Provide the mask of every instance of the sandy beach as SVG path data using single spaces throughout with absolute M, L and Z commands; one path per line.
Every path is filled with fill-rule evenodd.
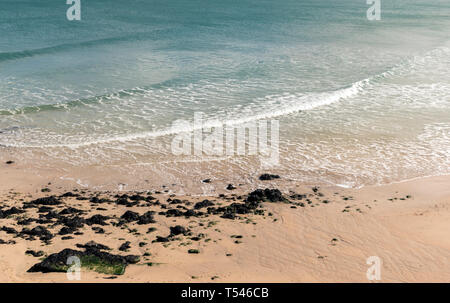
M 97 192 L 71 184 L 59 184 L 31 175 L 27 178 L 12 165 L 1 164 L 5 167 L 0 178 L 3 213 L 15 206 L 18 213 L 1 218 L 0 270 L 3 274 L 0 282 L 277 282 L 450 282 L 450 241 L 447 235 L 450 228 L 450 176 L 424 178 L 382 186 L 369 186 L 358 189 L 347 189 L 334 186 L 312 186 L 279 179 L 268 180 L 207 196 L 178 195 L 171 193 L 170 186 L 138 192 L 116 191 Z M 80 281 L 69 281 L 65 272 L 26 272 L 50 255 L 67 248 L 82 251 L 80 246 L 90 241 L 107 246 L 110 254 L 122 256 L 129 255 L 138 256 L 140 261 L 127 264 L 124 274 L 119 275 L 103 274 L 82 267 Z M 280 189 L 281 196 L 274 195 L 256 199 L 255 208 L 247 209 L 248 213 L 238 211 L 227 217 L 227 209 L 232 203 L 249 206 L 256 188 Z M 375 255 L 381 259 L 381 281 L 369 281 L 365 275 L 369 266 L 365 260 Z M 59 230 L 64 227 L 65 218 L 81 218 L 81 225 L 64 233 Z M 35 226 L 44 226 L 49 234 L 29 236 Z M 40 204 L 38 198 L 54 196 L 56 202 L 52 205 Z M 146 212 L 151 212 L 151 220 L 140 222 Z M 127 211 L 137 217 L 125 220 Z M 101 215 L 98 221 L 88 221 L 94 215 Z M 34 251 L 38 257 L 30 256 L 30 250 Z M 177 233 L 171 228 L 182 227 Z M 125 249 L 118 250 L 126 242 Z M 159 242 L 158 237 L 165 238 Z

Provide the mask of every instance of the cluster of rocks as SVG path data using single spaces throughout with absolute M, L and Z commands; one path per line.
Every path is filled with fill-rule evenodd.
M 264 215 L 265 211 L 263 203 L 294 203 L 289 200 L 277 189 L 264 188 L 266 189 L 257 189 L 244 196 L 232 195 L 228 197 L 222 194 L 218 196 L 225 201 L 233 200 L 228 205 L 207 199 L 194 203 L 187 200 L 168 198 L 166 203 L 159 201 L 149 193 L 121 194 L 104 198 L 98 195 L 89 195 L 84 192 L 68 192 L 58 196 L 52 195 L 23 203 L 22 207 L 0 208 L 0 219 L 14 217 L 18 225 L 24 226 L 19 231 L 11 227 L 3 226 L 0 230 L 31 241 L 39 239 L 48 245 L 56 235 L 60 235 L 62 240 L 73 239 L 72 235 L 83 235 L 82 228 L 88 226 L 96 233 L 101 234 L 105 233 L 103 227 L 108 226 L 126 228 L 132 224 L 142 225 L 155 223 L 155 211 L 149 210 L 142 212 L 127 209 L 121 216 L 107 216 L 99 214 L 89 215 L 89 211 L 66 205 L 65 198 L 73 198 L 91 205 L 91 209 L 108 210 L 99 204 L 109 204 L 113 206 L 132 207 L 144 207 L 159 206 L 158 214 L 167 217 L 197 217 L 201 218 L 214 215 L 227 219 L 235 219 L 247 214 Z M 140 257 L 131 255 L 125 256 L 111 254 L 108 247 L 91 241 L 85 244 L 77 244 L 77 247 L 84 250 L 65 249 L 57 253 L 51 254 L 42 261 L 30 268 L 28 272 L 41 272 L 64 271 L 67 267 L 66 261 L 69 256 L 75 256 L 85 260 L 95 260 L 105 266 L 124 266 L 138 262 Z M 153 242 L 167 242 L 177 240 L 185 236 L 194 242 L 205 238 L 204 234 L 193 234 L 191 230 L 180 225 L 170 226 L 170 233 L 166 236 L 157 235 Z M 13 216 L 22 214 L 31 208 L 35 208 L 38 218 L 29 218 L 22 216 Z M 124 252 L 131 248 L 131 241 L 124 241 L 117 249 Z M 270 180 L 280 178 L 276 175 L 265 174 L 260 176 L 260 180 Z M 305 199 L 307 195 L 292 194 L 289 198 L 299 200 Z M 28 249 L 27 254 L 37 257 L 44 254 Z M 38 223 L 32 228 L 25 227 L 32 223 Z M 46 228 L 56 228 L 54 234 Z M 0 244 L 6 244 L 13 243 L 0 240 Z M 230 184 L 227 189 L 234 190 L 234 186 Z M 139 247 L 145 246 L 146 242 L 140 242 Z M 148 233 L 157 229 L 150 227 Z M 205 184 L 212 181 L 204 180 Z

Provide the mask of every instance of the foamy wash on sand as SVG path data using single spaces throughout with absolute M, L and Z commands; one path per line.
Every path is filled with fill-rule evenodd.
M 2 0 L 0 11 L 0 161 L 13 156 L 19 161 L 48 168 L 97 165 L 104 168 L 129 169 L 130 165 L 149 174 L 179 182 L 207 175 L 247 176 L 260 169 L 258 161 L 245 155 L 221 158 L 180 156 L 171 154 L 171 142 L 174 136 L 172 125 L 178 119 L 193 121 L 195 113 L 202 112 L 206 120 L 217 120 L 235 125 L 244 122 L 275 119 L 279 120 L 280 165 L 274 170 L 288 179 L 356 186 L 397 181 L 424 176 L 450 173 L 450 21 L 447 13 L 450 8 L 448 0 L 424 1 L 382 1 L 381 21 L 369 21 L 365 13 L 369 7 L 365 1 L 168 1 L 130 1 L 124 2 L 82 1 L 82 21 L 67 21 L 65 1 L 16 1 Z M 65 178 L 72 178 L 71 173 L 66 171 Z

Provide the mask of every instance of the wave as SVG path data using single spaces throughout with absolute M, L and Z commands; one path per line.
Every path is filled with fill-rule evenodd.
M 229 119 L 225 121 L 209 120 L 199 127 L 179 127 L 175 126 L 159 130 L 154 130 L 138 133 L 128 134 L 105 138 L 99 138 L 85 142 L 44 145 L 7 144 L 8 147 L 40 148 L 45 147 L 49 148 L 54 147 L 58 147 L 77 148 L 85 146 L 110 143 L 115 142 L 126 142 L 141 139 L 154 138 L 178 134 L 185 132 L 191 132 L 203 128 L 210 128 L 239 125 L 263 119 L 270 119 L 295 113 L 301 111 L 313 110 L 318 107 L 329 105 L 350 98 L 355 97 L 369 87 L 384 79 L 400 74 L 401 75 L 415 69 L 419 65 L 424 65 L 428 60 L 448 54 L 449 49 L 446 47 L 441 47 L 428 52 L 423 56 L 416 56 L 398 64 L 386 71 L 371 77 L 356 82 L 346 87 L 337 90 L 325 92 L 302 94 L 286 94 L 266 97 L 265 103 L 258 105 L 258 109 L 263 107 L 263 111 L 255 114 L 233 119 Z M 51 110 L 62 109 L 92 102 L 100 102 L 111 99 L 120 99 L 121 97 L 147 93 L 149 88 L 135 88 L 120 91 L 116 93 L 68 102 L 68 103 L 25 108 L 14 110 L 0 110 L 0 114 L 15 114 L 29 111 L 34 112 L 44 110 Z M 161 83 L 156 86 L 163 87 L 169 83 Z
M 158 89 L 173 85 L 182 79 L 174 79 L 166 80 L 166 81 L 148 86 L 131 88 L 129 89 L 123 89 L 116 92 L 100 95 L 68 101 L 69 102 L 50 104 L 45 104 L 33 106 L 27 106 L 18 108 L 10 109 L 0 109 L 0 116 L 9 116 L 25 114 L 31 114 L 46 111 L 67 110 L 67 109 L 85 105 L 99 104 L 104 102 L 117 100 L 121 98 L 134 96 L 139 95 L 145 95 L 149 90 L 154 89 Z
M 270 109 L 258 114 L 241 118 L 228 120 L 223 122 L 216 120 L 208 120 L 200 126 L 186 128 L 185 125 L 174 123 L 174 126 L 165 129 L 147 132 L 125 135 L 79 143 L 56 144 L 41 146 L 10 144 L 4 146 L 9 147 L 34 148 L 49 148 L 64 147 L 73 149 L 91 145 L 104 144 L 114 142 L 124 142 L 142 139 L 156 138 L 166 136 L 192 132 L 204 128 L 213 128 L 227 126 L 243 125 L 257 120 L 270 119 L 295 113 L 300 111 L 311 110 L 318 107 L 323 106 L 337 102 L 341 100 L 355 96 L 370 82 L 370 78 L 356 82 L 348 87 L 331 92 L 317 93 L 300 96 L 292 95 L 280 97 L 283 98 L 302 98 L 305 102 L 299 103 L 295 102 L 289 106 L 279 109 Z
M 69 51 L 79 48 L 92 47 L 110 44 L 120 42 L 129 42 L 143 40 L 150 38 L 156 34 L 160 30 L 156 30 L 152 32 L 139 33 L 131 35 L 122 36 L 105 38 L 79 42 L 75 43 L 69 43 L 63 44 L 42 48 L 19 51 L 11 52 L 6 52 L 0 53 L 0 62 L 3 62 L 12 60 L 16 60 L 43 55 L 51 54 L 60 52 Z

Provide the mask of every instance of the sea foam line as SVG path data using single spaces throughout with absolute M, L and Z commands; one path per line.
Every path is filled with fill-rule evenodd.
M 251 116 L 235 119 L 228 120 L 224 122 L 216 120 L 210 120 L 196 127 L 191 127 L 187 129 L 180 126 L 171 127 L 161 130 L 132 134 L 103 139 L 99 139 L 87 142 L 62 144 L 40 145 L 5 144 L 4 147 L 37 148 L 58 148 L 62 147 L 74 149 L 91 145 L 104 144 L 114 142 L 123 142 L 141 139 L 155 138 L 183 133 L 187 133 L 206 128 L 216 128 L 226 126 L 233 126 L 240 125 L 263 119 L 270 119 L 295 113 L 300 111 L 311 110 L 321 106 L 327 105 L 355 96 L 360 93 L 371 80 L 371 77 L 354 83 L 348 87 L 331 92 L 319 93 L 312 95 L 300 96 L 292 95 L 278 97 L 282 99 L 288 98 L 292 99 L 299 98 L 306 100 L 316 99 L 314 101 L 295 104 L 291 104 L 287 107 L 278 109 L 273 109 Z

